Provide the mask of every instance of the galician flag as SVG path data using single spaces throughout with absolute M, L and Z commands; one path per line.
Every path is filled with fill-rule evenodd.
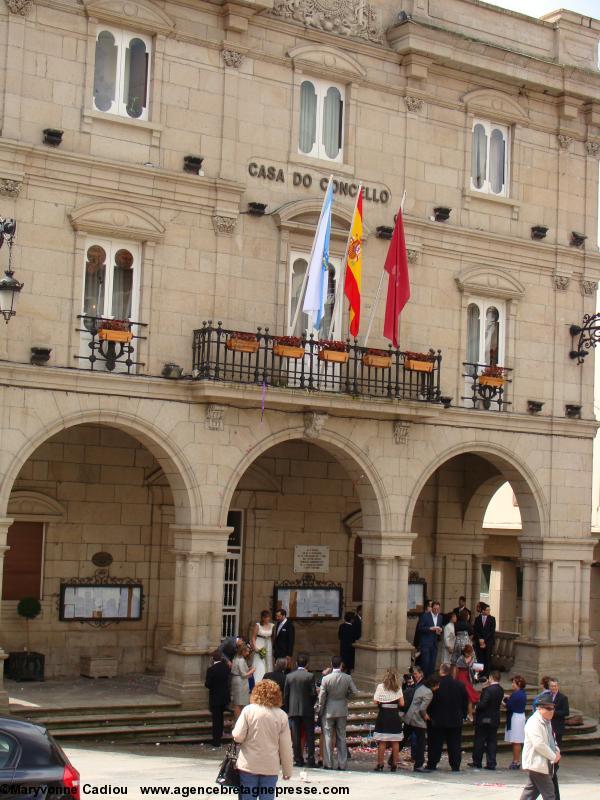
M 332 177 L 330 177 L 325 196 L 320 218 L 314 239 L 308 271 L 308 281 L 302 309 L 310 318 L 315 329 L 319 330 L 324 314 L 324 309 L 328 286 L 329 251 L 331 225 L 331 216 L 333 197 L 333 190 Z
M 410 288 L 407 256 L 402 217 L 402 209 L 400 209 L 397 216 L 396 223 L 384 267 L 389 276 L 383 335 L 392 342 L 394 348 L 398 348 L 398 322 L 400 313 L 410 297 Z
M 362 188 L 360 186 L 348 240 L 344 292 L 349 302 L 349 331 L 351 336 L 358 337 L 360 322 L 361 291 L 362 261 L 363 216 L 362 209 Z

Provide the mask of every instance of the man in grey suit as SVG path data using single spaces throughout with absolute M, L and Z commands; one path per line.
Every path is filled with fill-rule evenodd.
M 332 672 L 324 677 L 322 681 L 319 695 L 318 708 L 323 721 L 324 750 L 323 755 L 324 769 L 333 769 L 333 735 L 334 729 L 336 734 L 336 744 L 338 756 L 338 770 L 346 769 L 348 755 L 346 743 L 346 725 L 348 713 L 348 700 L 359 693 L 350 675 L 341 671 L 341 657 L 335 656 L 332 660 Z
M 287 711 L 290 723 L 294 756 L 294 766 L 300 767 L 304 766 L 304 761 L 301 740 L 301 727 L 305 728 L 308 757 L 307 763 L 309 767 L 315 767 L 315 738 L 314 709 L 316 696 L 315 677 L 308 669 L 308 657 L 304 652 L 297 656 L 297 669 L 289 673 L 286 678 L 284 696 L 285 700 L 284 707 Z

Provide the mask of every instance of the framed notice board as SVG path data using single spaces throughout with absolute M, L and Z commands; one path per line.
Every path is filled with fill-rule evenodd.
M 61 584 L 59 608 L 59 620 L 64 621 L 79 621 L 83 622 L 94 621 L 113 622 L 141 619 L 143 602 L 143 589 L 142 584 L 130 583 L 110 583 L 79 582 Z
M 343 598 L 341 586 L 335 584 L 304 580 L 296 583 L 290 582 L 283 582 L 274 586 L 274 612 L 281 608 L 286 608 L 289 619 L 304 620 L 330 620 L 341 619 Z

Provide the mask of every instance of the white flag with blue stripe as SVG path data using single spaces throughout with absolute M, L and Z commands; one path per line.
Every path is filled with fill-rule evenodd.
M 320 218 L 313 245 L 308 271 L 308 280 L 306 292 L 302 309 L 305 314 L 309 315 L 315 329 L 319 330 L 324 314 L 324 309 L 328 288 L 329 251 L 331 227 L 331 217 L 333 197 L 333 190 L 332 177 L 330 177 L 325 196 Z

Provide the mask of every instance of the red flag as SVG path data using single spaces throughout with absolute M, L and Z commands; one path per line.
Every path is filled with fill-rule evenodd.
M 383 333 L 384 337 L 392 341 L 394 348 L 398 348 L 398 322 L 400 313 L 410 297 L 410 288 L 408 268 L 408 263 L 401 210 L 399 210 L 392 238 L 385 263 L 384 268 L 388 273 L 388 286 Z

